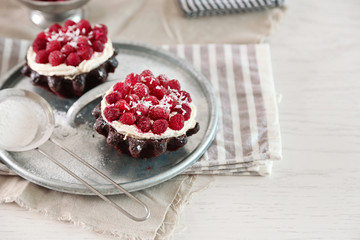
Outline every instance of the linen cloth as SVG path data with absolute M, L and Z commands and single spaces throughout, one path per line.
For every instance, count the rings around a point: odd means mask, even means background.
M 63 193 L 46 189 L 31 183 L 16 176 L 0 176 L 0 203 L 16 202 L 20 206 L 32 211 L 40 212 L 50 217 L 66 222 L 70 222 L 74 224 L 93 231 L 120 239 L 168 239 L 171 235 L 178 220 L 178 215 L 187 203 L 192 193 L 197 191 L 193 185 L 196 176 L 183 175 L 170 180 L 162 184 L 143 190 L 133 193 L 134 196 L 142 200 L 149 208 L 151 212 L 150 218 L 145 222 L 137 222 L 130 220 L 97 196 L 83 196 Z M 113 201 L 136 216 L 144 216 L 144 211 L 136 204 L 124 195 L 115 195 L 108 197 Z M 207 186 L 208 180 L 197 184 L 196 188 L 202 189 Z

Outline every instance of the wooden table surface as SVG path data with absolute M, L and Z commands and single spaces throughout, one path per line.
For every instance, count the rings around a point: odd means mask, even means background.
M 360 64 L 360 0 L 340 1 L 321 1 L 303 0 L 289 2 L 289 9 L 278 29 L 269 41 L 271 48 L 275 83 L 277 91 L 284 96 L 279 106 L 283 148 L 283 160 L 274 164 L 273 175 L 269 177 L 217 177 L 209 188 L 193 195 L 191 202 L 185 209 L 173 239 L 327 239 L 360 239 Z M 61 223 L 23 209 L 14 204 L 1 204 L 0 209 L 0 239 L 110 239 L 69 224 Z

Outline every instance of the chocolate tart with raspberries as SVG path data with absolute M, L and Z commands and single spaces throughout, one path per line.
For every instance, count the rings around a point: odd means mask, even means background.
M 26 76 L 30 77 L 33 84 L 44 88 L 60 96 L 68 98 L 74 97 L 78 97 L 90 89 L 104 82 L 107 78 L 109 73 L 113 72 L 117 66 L 116 53 L 110 40 L 107 36 L 108 31 L 106 26 L 102 24 L 97 24 L 92 27 L 88 20 L 83 19 L 76 23 L 71 20 L 67 20 L 64 25 L 54 24 L 44 31 L 39 33 L 28 50 L 26 58 L 26 63 L 22 69 L 22 73 Z
M 107 143 L 112 146 L 120 152 L 131 156 L 135 158 L 145 158 L 156 157 L 167 151 L 174 151 L 184 146 L 187 142 L 189 137 L 199 131 L 199 123 L 195 120 L 196 114 L 196 107 L 193 102 L 189 93 L 181 89 L 179 81 L 175 79 L 170 79 L 165 75 L 154 76 L 150 70 L 145 70 L 140 74 L 131 73 L 127 76 L 125 81 L 117 83 L 105 93 L 100 104 L 96 106 L 92 113 L 96 120 L 94 127 L 96 131 L 106 137 Z

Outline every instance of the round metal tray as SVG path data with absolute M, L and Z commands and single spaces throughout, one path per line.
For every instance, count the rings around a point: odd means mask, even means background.
M 90 91 L 78 99 L 63 99 L 38 87 L 32 86 L 29 79 L 23 76 L 20 71 L 22 64 L 16 67 L 0 80 L 0 89 L 9 88 L 21 88 L 36 92 L 49 102 L 54 111 L 56 125 L 52 137 L 59 143 L 70 149 L 111 178 L 130 192 L 147 188 L 165 181 L 181 173 L 197 161 L 204 153 L 213 141 L 216 133 L 218 116 L 217 111 L 217 104 L 213 88 L 206 78 L 185 61 L 181 60 L 165 51 L 133 43 L 115 43 L 114 47 L 118 49 L 119 53 L 117 57 L 119 65 L 114 74 L 110 74 L 107 82 Z M 119 153 L 106 143 L 105 138 L 93 131 L 94 118 L 91 114 L 91 110 L 100 102 L 100 95 L 113 84 L 124 79 L 126 75 L 132 72 L 140 73 L 143 69 L 150 69 L 155 75 L 164 74 L 180 80 L 182 88 L 189 91 L 198 110 L 196 119 L 200 125 L 200 130 L 197 134 L 190 137 L 188 143 L 182 148 L 174 152 L 168 152 L 156 158 L 146 159 L 135 159 Z M 93 193 L 54 164 L 33 150 L 19 153 L 0 150 L 0 158 L 4 163 L 22 177 L 38 185 L 54 190 L 76 194 L 92 195 Z M 102 193 L 108 195 L 121 193 L 120 191 L 58 148 L 49 142 L 40 147 L 49 151 L 66 166 L 91 184 Z

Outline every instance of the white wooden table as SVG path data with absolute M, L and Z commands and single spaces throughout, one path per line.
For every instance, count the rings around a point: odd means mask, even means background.
M 303 0 L 289 3 L 290 7 L 278 30 L 269 41 L 271 45 L 276 90 L 284 96 L 279 107 L 283 145 L 283 160 L 274 164 L 274 171 L 272 177 L 217 177 L 209 188 L 194 195 L 189 205 L 185 210 L 173 239 L 327 239 L 360 239 L 360 82 L 360 4 L 359 0 L 339 1 L 321 1 Z M 13 204 L 1 204 L 0 209 L 0 239 L 109 239 L 75 226 L 54 221 L 39 214 L 26 211 Z

